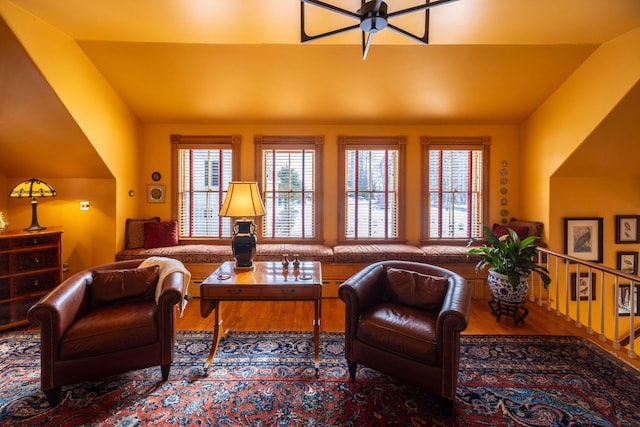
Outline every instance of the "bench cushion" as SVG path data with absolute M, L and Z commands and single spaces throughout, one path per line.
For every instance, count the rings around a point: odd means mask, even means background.
M 318 261 L 324 263 L 329 263 L 333 262 L 333 251 L 331 247 L 318 244 L 274 244 L 257 244 L 255 261 L 277 261 L 281 260 L 283 254 L 287 254 L 290 260 L 296 253 L 299 257 L 300 261 Z
M 333 248 L 334 256 L 334 262 L 339 263 L 366 263 L 368 264 L 380 261 L 395 260 L 421 262 L 425 262 L 425 254 L 416 246 L 404 244 L 350 244 L 348 245 L 338 245 Z
M 419 247 L 425 255 L 425 260 L 427 263 L 438 264 L 475 264 L 479 259 L 478 255 L 467 257 L 468 248 L 465 246 L 431 245 L 426 245 Z
M 116 255 L 116 261 L 130 260 L 147 258 L 153 256 L 158 256 L 176 259 L 184 263 L 220 263 L 234 260 L 231 245 L 213 245 L 195 244 L 193 245 L 184 245 L 147 249 L 133 249 L 120 251 Z

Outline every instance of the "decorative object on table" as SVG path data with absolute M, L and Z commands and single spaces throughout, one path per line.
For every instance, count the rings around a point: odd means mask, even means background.
M 46 229 L 38 224 L 37 213 L 37 197 L 52 197 L 56 196 L 56 190 L 50 185 L 45 182 L 34 178 L 22 182 L 13 187 L 9 195 L 10 198 L 31 198 L 32 216 L 31 225 L 23 230 L 26 231 L 40 231 Z
M 536 263 L 535 258 L 538 252 L 535 242 L 539 237 L 530 235 L 522 240 L 513 229 L 508 229 L 509 233 L 498 237 L 485 225 L 484 229 L 484 238 L 473 238 L 468 245 L 468 255 L 479 255 L 480 259 L 475 268 L 476 272 L 489 267 L 488 283 L 492 294 L 492 299 L 488 304 L 499 322 L 502 313 L 514 318 L 516 325 L 525 318 L 528 311 L 524 307 L 525 298 L 528 291 L 528 277 L 534 272 L 538 274 L 546 290 L 551 280 L 546 268 Z M 483 242 L 482 246 L 478 247 L 471 246 L 478 242 Z
M 299 254 L 294 254 L 294 258 L 293 263 L 294 269 L 298 269 L 300 265 L 300 263 Z
M 3 212 L 0 211 L 0 230 L 4 230 L 7 229 L 9 224 L 8 223 L 5 217 Z
M 256 227 L 253 221 L 248 218 L 259 217 L 265 215 L 265 210 L 260 195 L 257 182 L 233 181 L 229 184 L 223 204 L 218 215 L 225 217 L 234 217 L 242 219 L 236 221 L 233 227 L 232 248 L 234 257 L 236 260 L 236 268 L 252 268 L 256 250 L 256 244 L 257 240 L 255 232 Z
M 640 243 L 640 216 L 636 215 L 616 215 L 615 219 L 616 221 L 616 238 L 615 242 L 618 244 L 635 243 Z
M 595 218 L 564 218 L 564 237 L 565 253 L 570 256 L 588 261 L 603 263 L 603 218 L 593 217 Z
M 289 266 L 288 253 L 287 255 L 286 253 L 282 255 L 282 266 L 284 270 L 287 270 Z
M 154 185 L 147 185 L 147 203 L 165 203 L 165 184 L 156 184 Z

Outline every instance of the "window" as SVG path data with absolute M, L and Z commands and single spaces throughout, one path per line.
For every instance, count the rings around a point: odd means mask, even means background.
M 339 154 L 338 162 L 339 184 L 342 193 L 338 201 L 340 212 L 338 216 L 339 226 L 338 240 L 368 239 L 372 241 L 399 241 L 404 239 L 403 221 L 400 220 L 404 203 L 404 187 L 405 151 L 406 139 L 402 137 L 350 137 L 342 136 L 338 138 Z
M 470 238 L 482 236 L 483 221 L 487 218 L 486 208 L 488 207 L 488 190 L 489 137 L 468 138 L 422 137 L 423 191 L 423 203 L 422 240 L 457 240 L 467 242 Z
M 171 135 L 172 153 L 174 183 L 172 212 L 179 222 L 179 239 L 230 238 L 232 234 L 231 219 L 217 215 L 224 199 L 229 182 L 235 179 L 239 174 L 238 152 L 240 140 L 239 136 L 191 136 Z
M 322 151 L 324 139 L 319 136 L 255 136 L 256 159 L 260 159 L 256 169 L 266 213 L 262 219 L 260 234 L 262 238 L 273 241 L 281 240 L 290 242 L 294 240 L 315 241 L 322 241 L 322 223 L 320 210 L 322 206 Z

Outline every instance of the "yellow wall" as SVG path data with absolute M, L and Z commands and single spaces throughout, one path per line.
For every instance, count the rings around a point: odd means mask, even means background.
M 111 205 L 114 210 L 101 224 L 95 224 L 95 231 L 85 236 L 82 221 L 78 222 L 59 217 L 54 221 L 64 227 L 63 246 L 74 251 L 78 260 L 86 260 L 80 265 L 71 265 L 72 272 L 105 259 L 105 251 L 113 260 L 113 253 L 122 248 L 124 223 L 126 217 L 137 216 L 137 199 L 128 197 L 128 190 L 133 189 L 139 193 L 137 166 L 139 162 L 138 150 L 139 144 L 139 126 L 136 118 L 75 42 L 70 37 L 8 2 L 1 1 L 0 13 L 14 32 L 39 69 L 108 167 L 114 178 L 112 185 L 104 187 L 97 204 L 101 206 Z M 102 234 L 98 228 L 110 231 L 107 238 L 92 239 L 95 232 Z M 70 189 L 83 186 L 84 177 L 78 177 L 82 178 L 69 185 Z M 23 215 L 20 210 L 14 213 L 12 208 L 19 209 L 14 203 L 9 215 L 19 218 Z M 61 149 L 60 156 L 74 155 Z M 68 195 L 57 189 L 61 197 L 76 197 Z M 72 257 L 71 253 L 65 248 L 65 257 Z M 16 177 L 16 182 L 29 177 Z M 72 212 L 75 202 L 67 209 Z M 73 178 L 73 171 L 69 171 L 69 176 Z
M 554 175 L 558 167 L 570 157 L 572 153 L 596 128 L 640 79 L 640 27 L 602 45 L 579 69 L 526 121 L 522 128 L 522 167 L 520 192 L 528 194 L 522 201 L 524 210 L 544 222 L 547 239 L 552 248 L 560 248 L 562 244 L 562 229 L 558 226 L 562 217 L 552 211 L 552 207 L 567 205 L 560 193 L 557 199 L 551 199 L 550 177 Z M 610 145 L 611 140 L 601 140 L 600 144 Z
M 241 135 L 241 180 L 256 180 L 254 173 L 254 135 L 325 135 L 324 156 L 324 202 L 323 213 L 325 240 L 326 244 L 334 244 L 337 237 L 337 203 L 338 195 L 336 165 L 338 135 L 360 135 L 373 136 L 402 135 L 407 136 L 407 198 L 406 221 L 407 238 L 410 243 L 417 244 L 420 238 L 420 136 L 482 136 L 487 135 L 491 137 L 490 159 L 491 163 L 491 209 L 489 223 L 499 222 L 501 207 L 499 201 L 502 196 L 499 192 L 500 164 L 503 159 L 508 161 L 510 170 L 518 171 L 518 128 L 514 126 L 393 126 L 321 125 L 263 125 L 249 124 L 217 125 L 143 125 L 142 158 L 149 159 L 141 165 L 139 179 L 142 185 L 152 184 L 151 175 L 154 171 L 160 172 L 163 178 L 158 183 L 167 185 L 166 203 L 146 203 L 146 195 L 142 193 L 137 197 L 141 219 L 158 215 L 164 220 L 171 219 L 171 149 L 170 134 L 199 135 Z M 510 213 L 517 217 L 519 202 L 517 192 L 508 193 Z M 517 189 L 518 181 L 517 174 L 512 174 L 509 187 Z
M 640 77 L 640 27 L 601 46 L 530 118 L 522 127 L 522 167 L 520 192 L 528 194 L 520 200 L 524 210 L 545 222 L 546 240 L 553 251 L 564 252 L 564 218 L 603 217 L 603 265 L 616 269 L 617 251 L 639 251 L 640 245 L 615 244 L 615 215 L 636 215 L 640 213 L 640 195 L 637 167 L 627 167 L 627 163 L 634 164 L 638 153 L 637 136 L 633 129 L 638 127 L 635 100 L 624 98 L 628 93 L 637 91 Z M 605 335 L 613 337 L 614 290 L 613 283 L 607 283 L 602 293 L 598 276 L 597 300 L 606 302 L 604 313 L 597 310 L 593 313 L 594 325 L 599 329 L 601 316 L 605 315 Z M 581 302 L 581 322 L 587 323 L 586 302 Z M 620 325 L 622 335 L 629 331 L 629 325 L 623 321 Z M 622 104 L 621 112 L 615 109 Z M 558 301 L 563 308 L 564 301 Z

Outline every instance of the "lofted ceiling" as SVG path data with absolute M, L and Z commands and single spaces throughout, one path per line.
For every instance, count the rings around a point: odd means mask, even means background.
M 299 0 L 6 0 L 72 37 L 142 123 L 297 123 L 521 124 L 599 45 L 640 25 L 640 0 L 460 0 L 431 9 L 428 47 L 388 30 L 376 33 L 366 62 L 361 59 L 361 33 L 355 31 L 301 45 Z M 9 117 L 0 109 L 0 148 L 4 154 L 17 135 L 53 143 L 58 139 L 81 140 L 70 118 L 40 76 L 32 76 L 38 83 L 28 82 L 27 76 L 37 72 L 24 53 L 22 61 L 2 62 L 0 72 L 5 92 L 12 92 L 21 106 Z M 307 31 L 314 34 L 353 24 L 355 20 L 309 5 L 305 6 Z M 17 115 L 27 115 L 32 108 L 45 118 L 52 111 L 56 120 L 44 135 Z M 389 20 L 395 25 L 420 35 L 425 15 L 417 13 Z M 389 12 L 422 3 L 418 0 L 387 0 Z M 325 0 L 334 5 L 354 11 L 360 7 L 361 0 Z M 0 171 L 11 177 L 13 166 L 0 159 Z M 10 89 L 3 77 L 21 75 Z M 15 49 L 3 43 L 0 47 L 2 58 Z M 34 105 L 33 99 L 43 99 L 42 105 Z

